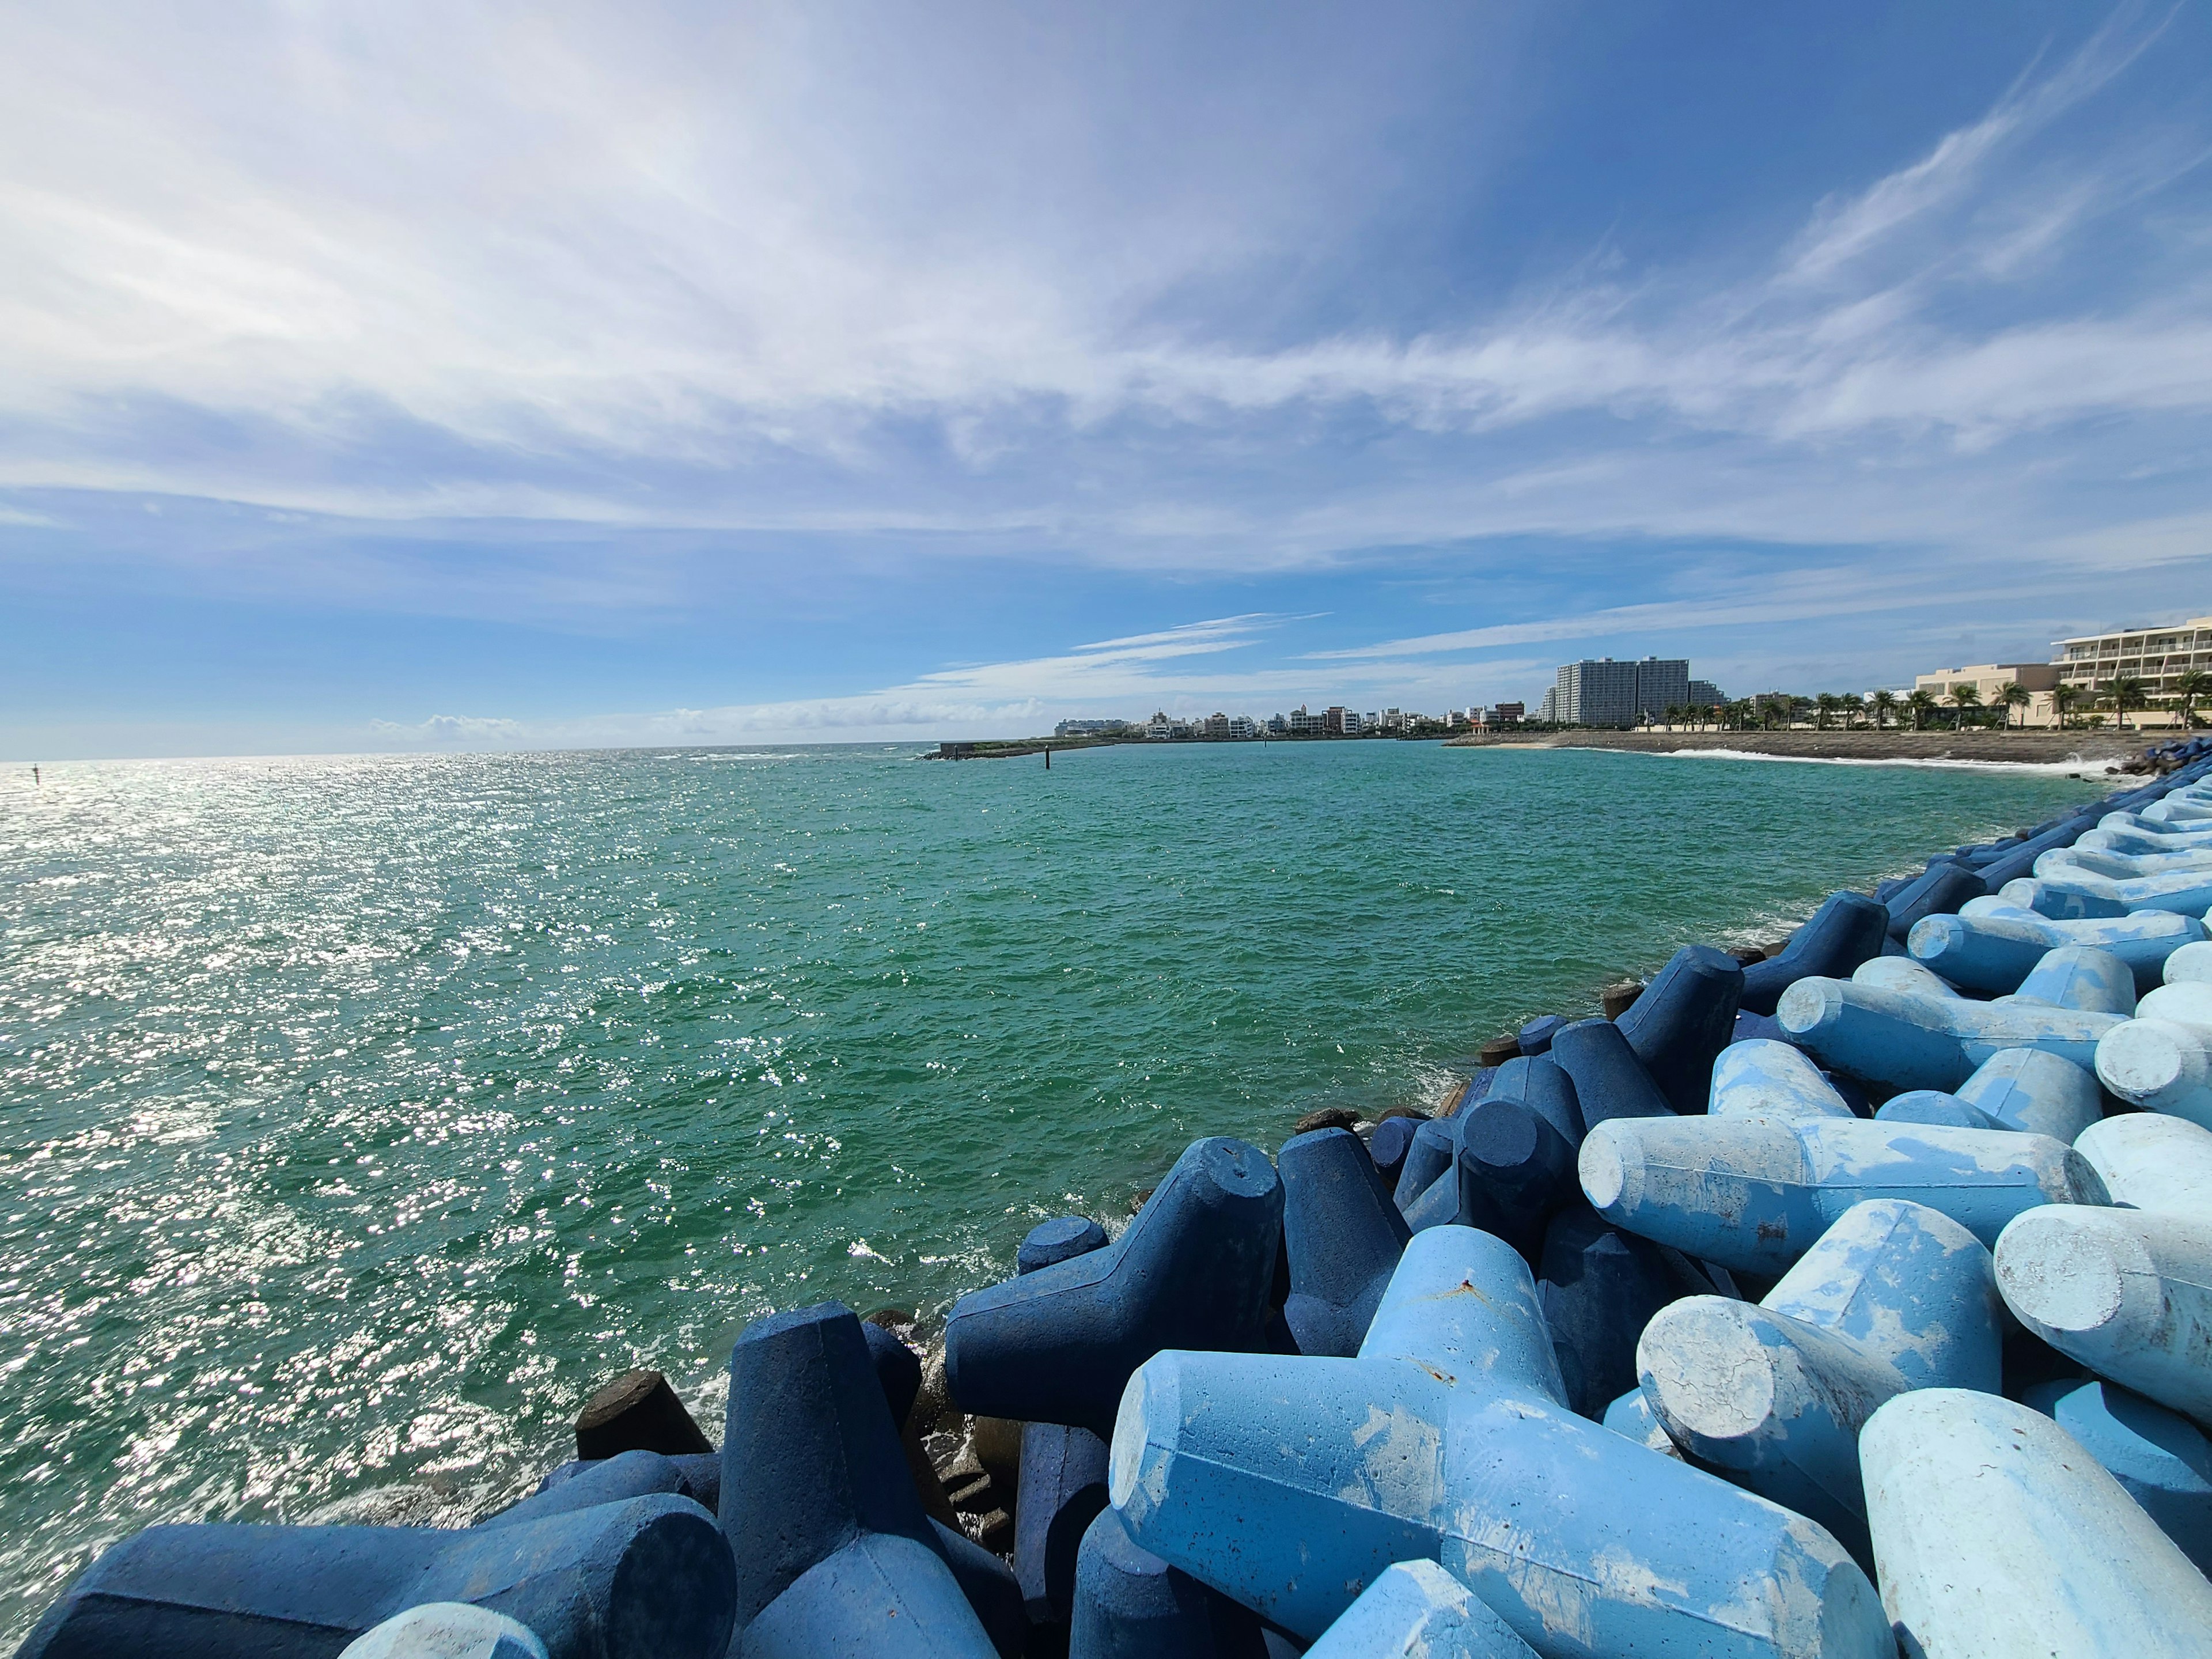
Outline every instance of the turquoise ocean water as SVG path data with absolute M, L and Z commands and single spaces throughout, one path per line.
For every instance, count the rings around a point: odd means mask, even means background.
M 635 1363 L 660 1367 L 718 1424 L 718 1372 L 736 1332 L 762 1311 L 827 1299 L 931 1310 L 1011 1270 L 1013 1245 L 1036 1219 L 1072 1210 L 1119 1216 L 1196 1135 L 1237 1133 L 1273 1149 L 1305 1110 L 1432 1101 L 1457 1056 L 1538 1011 L 1589 1012 L 1605 980 L 1655 969 L 1680 942 L 1765 939 L 1823 897 L 2095 792 L 2055 772 L 1854 767 L 1369 743 L 1115 749 L 1011 762 L 921 765 L 907 748 L 66 765 L 0 787 L 0 1646 L 106 1541 L 162 1518 L 466 1520 L 565 1455 L 573 1410 L 599 1381 Z

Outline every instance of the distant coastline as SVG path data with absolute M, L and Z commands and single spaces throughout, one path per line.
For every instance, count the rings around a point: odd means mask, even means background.
M 2074 731 L 1877 732 L 1863 730 L 1698 732 L 1585 729 L 1530 732 L 1475 732 L 1447 739 L 1446 747 L 1593 748 L 1650 753 L 1725 750 L 1807 760 L 2007 762 L 2048 765 L 2077 760 L 2093 770 L 2139 760 L 2151 739 L 2145 734 Z

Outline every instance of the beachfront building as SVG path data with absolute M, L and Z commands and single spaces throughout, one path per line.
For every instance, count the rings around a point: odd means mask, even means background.
M 1228 735 L 1231 739 L 1253 739 L 1260 734 L 1256 722 L 1249 715 L 1239 715 L 1230 720 Z
M 1481 717 L 1480 723 L 1489 726 L 1501 726 L 1518 725 L 1527 718 L 1526 702 L 1501 702 L 1493 706 Z
M 2092 706 L 2100 687 L 2117 678 L 2139 678 L 2145 695 L 2154 702 L 2166 702 L 2182 696 L 2178 677 L 2192 671 L 2212 672 L 2212 616 L 2145 628 L 2128 629 L 2055 641 L 2053 664 L 2057 683 L 2079 693 L 2078 709 Z M 2178 710 L 2131 711 L 2130 724 L 2178 724 Z
M 2039 663 L 1980 664 L 1936 670 L 1916 676 L 1912 690 L 1929 691 L 1947 706 L 1954 705 L 1954 687 L 1971 684 L 1975 691 L 1974 706 L 1990 710 L 2002 706 L 2002 688 L 2014 683 L 2030 694 L 2031 702 L 2022 708 L 2007 712 L 2008 723 L 2041 727 L 2053 727 L 2059 722 L 2052 693 L 2059 680 L 2059 670 L 2056 665 Z
M 1555 724 L 1560 722 L 1560 692 L 1557 684 L 1548 689 L 1540 702 L 1536 717 L 1539 723 Z
M 1172 736 L 1172 723 L 1164 711 L 1156 713 L 1146 727 L 1146 735 L 1149 740 L 1166 741 Z
M 1055 726 L 1054 735 L 1060 738 L 1116 735 L 1131 729 L 1128 722 L 1116 719 L 1080 719 L 1060 720 Z
M 1689 701 L 1687 659 L 1649 658 L 1622 661 L 1606 657 L 1559 666 L 1552 695 L 1553 719 L 1561 724 L 1625 728 L 1661 717 L 1667 708 L 1682 706 Z
M 1310 714 L 1303 704 L 1287 716 L 1287 731 L 1292 735 L 1320 735 L 1326 728 L 1326 717 Z
M 1724 706 L 1728 701 L 1715 683 L 1705 679 L 1692 678 L 1687 681 L 1686 706 L 1703 708 L 1717 708 Z

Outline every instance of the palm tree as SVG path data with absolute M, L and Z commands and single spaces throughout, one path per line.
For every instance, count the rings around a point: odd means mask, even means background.
M 2105 697 L 2114 708 L 2118 725 L 2124 728 L 2128 711 L 2145 708 L 2148 701 L 2144 682 L 2137 676 L 2118 676 L 2106 682 L 2100 689 Z
M 2007 681 L 1997 687 L 1995 695 L 1997 702 L 2007 710 L 2024 709 L 2032 703 L 2032 694 L 2015 681 Z
M 2212 673 L 2203 670 L 2191 669 L 2179 674 L 2173 681 L 2177 708 L 2182 715 L 2185 727 L 2192 726 L 2195 722 L 2194 708 L 2199 699 L 2212 696 Z
M 1873 694 L 1871 701 L 1877 731 L 1882 729 L 1886 724 L 1888 717 L 1895 709 L 1898 700 L 1894 693 L 1887 690 L 1878 690 Z
M 1926 720 L 1937 707 L 1937 701 L 1934 694 L 1923 686 L 1915 690 L 1904 699 L 1911 713 L 1913 731 L 1917 732 L 1923 729 Z
M 2069 713 L 2081 700 L 2083 695 L 2082 689 L 2076 685 L 2062 683 L 2054 688 L 2052 694 L 2053 706 L 2062 730 L 2069 725 Z
M 1829 729 L 1831 722 L 1839 708 L 1839 701 L 1834 694 L 1822 693 L 1818 695 L 1816 703 L 1818 711 L 1816 721 L 1817 729 L 1824 730 Z
M 1950 686 L 1950 697 L 1955 709 L 1954 729 L 1964 729 L 1969 711 L 1980 709 L 1982 700 L 1978 686 L 1972 683 L 1959 683 Z
M 1666 726 L 1670 731 L 1679 725 L 1685 723 L 1685 711 L 1683 706 L 1679 704 L 1668 704 L 1664 710 L 1662 718 Z

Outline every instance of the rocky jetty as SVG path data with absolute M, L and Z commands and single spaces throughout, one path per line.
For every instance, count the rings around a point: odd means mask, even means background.
M 818 1304 L 759 1319 L 736 1342 L 719 1450 L 657 1373 L 627 1373 L 585 1407 L 576 1450 L 532 1495 L 471 1528 L 153 1526 L 105 1552 L 52 1605 L 18 1659 L 1060 1659 L 1462 1656 L 1960 1659 L 2212 1652 L 2212 742 L 2156 750 L 2156 780 L 1863 894 L 1838 893 L 1771 952 L 1686 945 L 1647 986 L 1609 989 L 1605 1019 L 1540 1018 L 1494 1045 L 1447 1113 L 1307 1123 L 1275 1154 L 1231 1138 L 1194 1142 L 1117 1235 L 1089 1217 L 1047 1221 L 1020 1243 L 1015 1277 L 961 1298 L 926 1354 L 909 1317 Z

